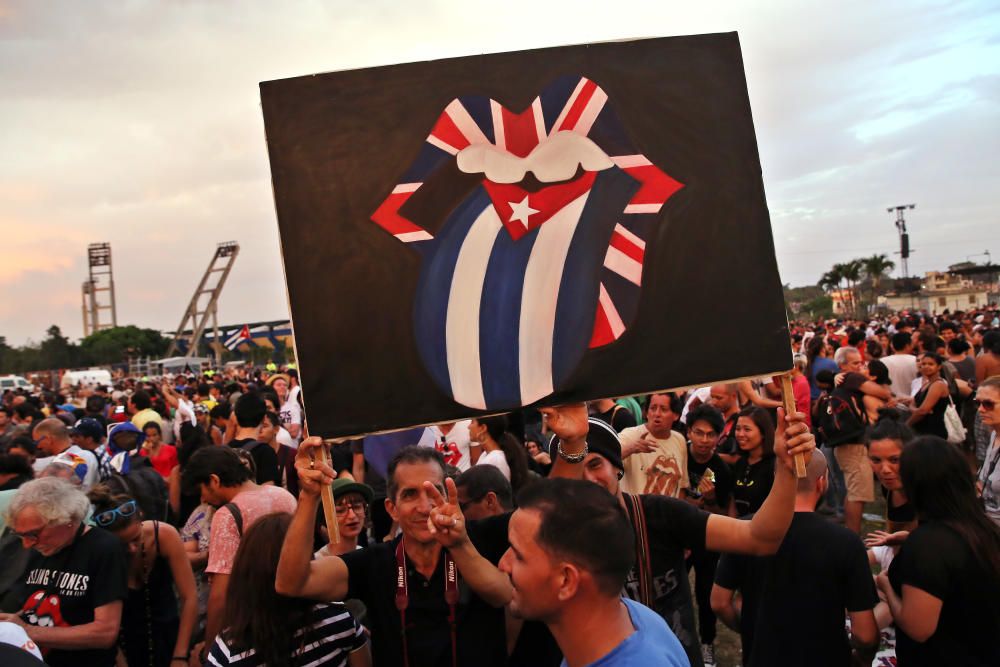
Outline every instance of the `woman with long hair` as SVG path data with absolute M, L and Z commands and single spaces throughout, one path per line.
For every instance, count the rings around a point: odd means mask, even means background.
M 179 667 L 188 660 L 192 634 L 197 619 L 197 598 L 194 577 L 181 539 L 176 529 L 169 525 L 155 520 L 143 521 L 138 504 L 131 496 L 113 493 L 106 487 L 98 484 L 88 494 L 93 507 L 92 521 L 99 527 L 116 535 L 127 547 L 129 557 L 128 594 L 122 610 L 121 647 L 129 667 Z M 181 596 L 179 615 L 177 595 Z
M 811 391 L 811 400 L 816 401 L 819 397 L 822 390 L 817 383 L 817 374 L 824 370 L 828 370 L 835 374 L 839 372 L 837 365 L 832 359 L 828 358 L 826 341 L 822 335 L 818 334 L 810 339 L 806 349 L 807 365 L 805 373 L 806 377 L 809 382 Z
M 914 395 L 914 409 L 907 423 L 911 426 L 918 435 L 933 435 L 947 440 L 947 431 L 944 420 L 944 414 L 949 402 L 949 391 L 947 382 L 942 378 L 941 373 L 943 358 L 932 352 L 927 352 L 920 358 L 918 366 L 923 380 L 920 390 Z
M 919 525 L 907 538 L 886 573 L 879 574 L 877 582 L 889 605 L 897 630 L 897 664 L 901 667 L 917 665 L 936 665 L 991 666 L 1000 665 L 1000 646 L 995 636 L 1000 624 L 1000 529 L 986 517 L 976 491 L 974 479 L 967 460 L 957 448 L 938 437 L 919 437 L 904 447 L 900 469 L 904 493 L 915 509 Z
M 508 418 L 503 415 L 489 417 L 483 417 L 471 420 L 469 428 L 470 439 L 482 447 L 482 451 L 475 464 L 491 464 L 497 467 L 511 483 L 514 494 L 527 482 L 529 471 L 525 449 L 508 430 Z
M 770 491 L 774 481 L 775 467 L 774 441 L 775 427 L 767 410 L 757 407 L 746 407 L 740 413 L 734 430 L 737 444 L 740 451 L 740 458 L 733 467 L 734 490 L 729 510 L 730 517 L 743 517 L 759 510 Z
M 248 667 L 263 665 L 270 667 L 301 667 L 307 665 L 322 664 L 330 666 L 370 667 L 371 659 L 366 632 L 342 603 L 325 603 L 279 595 L 273 589 L 283 542 L 292 519 L 288 513 L 273 513 L 258 519 L 244 532 L 234 560 L 223 618 L 223 629 L 210 651 L 208 664 Z
M 873 470 L 880 483 L 886 502 L 887 531 L 877 531 L 871 537 L 885 534 L 886 540 L 882 544 L 898 544 L 905 538 L 906 534 L 892 536 L 888 535 L 902 531 L 910 531 L 916 527 L 916 514 L 903 489 L 900 471 L 900 463 L 905 444 L 914 439 L 914 433 L 902 420 L 901 415 L 894 409 L 881 409 L 873 425 L 866 432 L 865 441 Z

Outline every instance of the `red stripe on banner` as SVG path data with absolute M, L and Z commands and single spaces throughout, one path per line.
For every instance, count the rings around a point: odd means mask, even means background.
M 629 257 L 633 259 L 641 264 L 644 259 L 644 249 L 636 245 L 629 239 L 616 231 L 613 235 L 611 240 L 610 245 Z
M 459 129 L 451 118 L 447 113 L 442 113 L 435 125 L 430 134 L 459 151 L 470 145 L 470 142 Z
M 642 184 L 629 203 L 630 205 L 647 204 L 653 204 L 662 205 L 674 194 L 684 186 L 654 165 L 643 165 L 627 168 L 623 170 Z
M 533 111 L 531 107 L 519 114 L 515 114 L 502 107 L 501 111 L 503 120 L 505 145 L 508 151 L 519 157 L 526 157 L 538 144 L 538 138 Z
M 569 112 L 558 129 L 561 130 L 572 130 L 575 126 L 598 85 L 592 81 L 587 80 Z
M 591 340 L 589 344 L 590 348 L 600 347 L 612 343 L 615 339 L 609 321 L 602 305 L 599 303 L 597 307 L 594 328 Z
M 385 230 L 394 235 L 398 234 L 423 231 L 420 227 L 403 217 L 397 212 L 412 194 L 412 192 L 390 194 L 372 215 L 371 219 Z

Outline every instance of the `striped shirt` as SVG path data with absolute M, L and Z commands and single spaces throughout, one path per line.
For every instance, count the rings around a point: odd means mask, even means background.
M 309 626 L 294 631 L 297 638 L 311 630 L 315 630 L 310 637 L 310 643 L 300 646 L 294 651 L 290 665 L 294 667 L 312 667 L 318 665 L 337 667 L 346 665 L 350 653 L 365 646 L 368 640 L 366 629 L 352 615 L 342 603 L 320 603 L 313 606 Z M 255 667 L 261 664 L 253 648 L 242 650 L 223 638 L 224 633 L 220 633 L 207 658 L 207 664 L 216 666 Z

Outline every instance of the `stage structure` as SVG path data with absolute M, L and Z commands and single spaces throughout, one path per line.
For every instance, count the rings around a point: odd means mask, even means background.
M 909 209 L 915 209 L 915 204 L 907 204 L 887 208 L 887 212 L 896 214 L 895 225 L 899 234 L 900 244 L 900 249 L 898 253 L 901 257 L 901 277 L 905 278 L 909 277 L 908 264 L 908 260 L 910 253 L 909 237 L 904 216 L 904 210 Z
M 93 243 L 88 246 L 88 258 L 89 278 L 82 283 L 82 309 L 84 337 L 102 329 L 117 327 L 116 307 L 110 243 Z
M 168 358 L 179 355 L 190 357 L 198 356 L 198 345 L 211 319 L 214 343 L 211 345 L 216 364 L 220 364 L 223 347 L 218 343 L 219 339 L 217 308 L 219 297 L 239 251 L 239 244 L 234 241 L 219 243 L 211 261 L 196 289 L 164 357 Z

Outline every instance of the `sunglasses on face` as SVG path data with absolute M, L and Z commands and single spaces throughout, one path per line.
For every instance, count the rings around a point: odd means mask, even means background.
M 94 522 L 101 527 L 107 527 L 114 523 L 118 517 L 125 518 L 133 516 L 137 510 L 137 505 L 135 500 L 131 500 L 116 508 L 98 513 L 93 516 Z
M 989 399 L 973 399 L 974 404 L 978 407 L 990 411 L 994 410 L 997 406 L 997 402 L 993 400 Z
M 365 512 L 367 508 L 367 504 L 361 501 L 355 501 L 353 502 L 346 502 L 335 505 L 335 509 L 336 515 L 342 517 L 347 515 L 349 509 L 354 511 L 357 516 Z
M 19 539 L 26 540 L 33 542 L 37 542 L 40 538 L 40 534 L 49 526 L 45 525 L 38 529 L 24 532 L 19 532 L 11 530 L 10 532 Z

